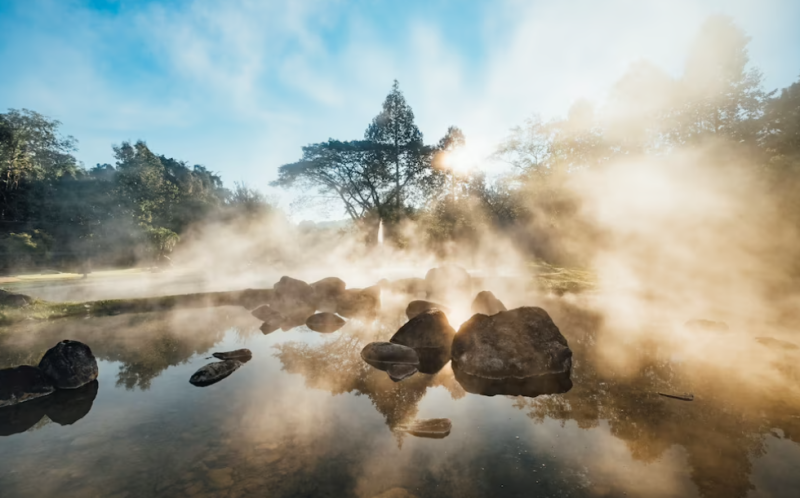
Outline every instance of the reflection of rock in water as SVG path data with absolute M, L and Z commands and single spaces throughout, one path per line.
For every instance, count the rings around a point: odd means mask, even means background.
M 412 376 L 418 371 L 419 363 L 419 358 L 415 351 L 411 348 L 402 345 L 389 342 L 374 342 L 366 345 L 362 350 L 361 355 L 362 359 L 368 364 L 382 371 L 387 372 L 393 381 L 398 382 Z
M 490 395 L 502 394 L 531 396 L 565 392 L 571 388 L 570 374 L 572 363 L 572 352 L 569 348 L 566 340 L 547 313 L 542 308 L 524 307 L 490 316 L 476 314 L 461 326 L 453 342 L 452 353 L 453 369 L 457 379 L 468 392 Z
M 51 394 L 55 389 L 51 381 L 39 368 L 27 365 L 22 365 L 17 367 L 0 370 L 0 407 L 8 406 L 31 401 L 37 398 Z
M 334 314 L 329 312 L 323 312 L 312 315 L 308 318 L 305 323 L 307 327 L 313 331 L 321 333 L 331 333 L 337 331 L 345 325 L 346 321 Z
M 211 354 L 215 358 L 223 360 L 237 360 L 243 363 L 249 362 L 252 358 L 252 352 L 248 349 L 240 349 L 235 351 L 225 352 L 216 352 Z
M 205 387 L 216 383 L 226 378 L 244 364 L 237 360 L 224 360 L 219 362 L 214 362 L 206 365 L 197 370 L 191 377 L 189 381 L 192 384 L 199 387 Z
M 395 430 L 402 431 L 417 437 L 437 439 L 442 439 L 449 435 L 452 428 L 452 424 L 450 420 L 445 418 L 431 419 L 418 421 L 408 424 L 398 426 Z
M 46 415 L 48 419 L 60 425 L 69 425 L 73 424 L 87 415 L 92 407 L 98 391 L 98 381 L 95 380 L 77 389 L 65 390 L 59 390 L 51 395 L 14 406 L 0 408 L 0 436 L 6 436 L 24 432 L 35 426 Z

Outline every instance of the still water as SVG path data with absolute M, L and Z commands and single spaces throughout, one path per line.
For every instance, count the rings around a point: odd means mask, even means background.
M 530 398 L 468 394 L 458 383 L 448 365 L 434 375 L 417 374 L 399 383 L 363 362 L 358 354 L 369 341 L 388 340 L 401 322 L 399 317 L 367 325 L 354 320 L 333 334 L 317 334 L 304 327 L 262 335 L 258 321 L 245 310 L 234 307 L 30 323 L 0 329 L 0 368 L 36 363 L 47 349 L 66 337 L 89 344 L 99 361 L 98 384 L 44 406 L 28 402 L 0 415 L 0 496 L 86 496 L 121 497 L 158 496 L 380 497 L 384 498 L 501 496 L 800 497 L 800 398 L 770 380 L 745 386 L 678 360 L 658 349 L 641 348 L 636 366 L 605 364 L 593 353 L 597 343 L 592 316 L 553 304 L 546 306 L 574 350 L 573 389 L 565 394 Z M 189 384 L 190 375 L 210 361 L 211 352 L 250 348 L 254 357 L 226 379 L 205 388 Z M 453 430 L 443 438 L 416 437 L 400 430 L 405 423 L 436 418 L 450 418 Z M 776 371 L 795 379 L 797 357 L 775 355 Z M 693 392 L 694 402 L 659 397 L 658 392 Z

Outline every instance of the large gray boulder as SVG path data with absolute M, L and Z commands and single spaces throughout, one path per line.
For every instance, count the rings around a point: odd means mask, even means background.
M 446 313 L 450 312 L 450 309 L 446 306 L 435 302 L 423 300 L 414 300 L 409 303 L 406 309 L 406 317 L 410 320 L 425 311 L 433 309 L 438 309 Z
M 97 379 L 98 373 L 98 367 L 96 359 L 87 345 L 77 341 L 69 340 L 63 340 L 46 352 L 40 361 L 38 367 L 50 380 L 57 389 L 76 389 Z
M 490 291 L 480 291 L 473 301 L 471 307 L 471 312 L 483 314 L 491 316 L 502 311 L 507 311 L 507 309 L 503 303 Z
M 403 325 L 391 338 L 390 342 L 403 345 L 412 348 L 418 355 L 420 361 L 419 372 L 431 374 L 438 372 L 450 360 L 451 346 L 456 332 L 450 325 L 444 312 L 438 309 L 430 309 L 422 312 Z
M 455 265 L 446 265 L 429 270 L 426 275 L 425 280 L 428 299 L 447 303 L 451 303 L 468 300 L 472 294 L 472 281 L 468 272 L 462 267 Z
M 318 301 L 317 308 L 319 311 L 332 313 L 336 311 L 337 303 L 339 298 L 344 292 L 346 288 L 346 284 L 342 279 L 335 277 L 327 277 L 309 285 L 315 290 Z
M 461 326 L 454 339 L 452 349 L 452 366 L 457 379 L 468 392 L 490 395 L 499 394 L 533 396 L 567 391 L 573 386 L 570 377 L 572 362 L 572 353 L 566 340 L 545 310 L 537 307 L 522 307 L 491 316 L 476 314 Z
M 28 401 L 51 394 L 55 391 L 55 387 L 50 380 L 39 368 L 31 366 L 24 365 L 16 367 L 0 370 L 0 407 L 5 407 Z

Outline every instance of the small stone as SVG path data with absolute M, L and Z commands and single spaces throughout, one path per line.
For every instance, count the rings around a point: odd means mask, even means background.
M 208 364 L 202 367 L 193 374 L 190 379 L 190 383 L 199 387 L 205 387 L 216 383 L 224 379 L 230 375 L 242 365 L 242 362 L 235 360 L 225 360 Z
M 217 359 L 226 360 L 237 360 L 245 363 L 252 359 L 252 352 L 248 349 L 240 349 L 235 351 L 227 352 L 216 352 L 211 355 Z

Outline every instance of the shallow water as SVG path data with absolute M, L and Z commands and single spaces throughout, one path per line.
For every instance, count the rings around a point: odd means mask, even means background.
M 99 360 L 99 386 L 47 407 L 18 405 L 13 419 L 0 413 L 0 492 L 4 496 L 285 496 L 428 497 L 512 496 L 797 497 L 800 479 L 800 402 L 795 391 L 770 382 L 772 376 L 747 387 L 732 377 L 647 347 L 634 353 L 640 361 L 622 366 L 601 361 L 596 354 L 595 319 L 588 313 L 554 304 L 546 306 L 575 351 L 574 388 L 566 394 L 534 397 L 481 396 L 463 391 L 448 365 L 434 375 L 417 374 L 397 384 L 358 356 L 366 342 L 389 339 L 401 322 L 399 317 L 368 325 L 353 321 L 334 334 L 317 334 L 304 327 L 262 335 L 257 321 L 244 309 L 225 308 L 29 323 L 0 330 L 0 368 L 37 363 L 43 352 L 63 338 L 87 342 Z M 254 358 L 218 384 L 200 388 L 189 384 L 190 375 L 211 360 L 211 352 L 250 348 Z M 435 418 L 450 418 L 453 430 L 443 438 L 420 438 L 401 430 L 405 423 Z M 796 357 L 764 356 L 770 369 L 791 380 L 796 373 L 782 363 Z M 693 392 L 696 400 L 688 402 L 660 397 L 657 392 Z

